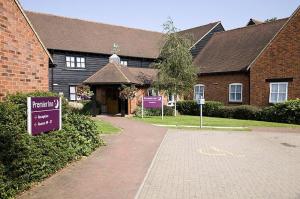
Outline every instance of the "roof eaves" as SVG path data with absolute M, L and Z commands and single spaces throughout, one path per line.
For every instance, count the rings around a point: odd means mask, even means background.
M 277 32 L 268 43 L 261 51 L 256 57 L 249 65 L 246 70 L 248 70 L 246 71 L 250 70 L 251 67 L 261 55 L 271 44 L 277 36 L 285 27 L 289 22 L 294 15 L 300 10 L 300 5 L 292 14 L 279 30 Z
M 14 1 L 20 10 L 25 19 L 34 33 L 38 40 L 42 46 L 44 50 L 48 56 L 51 62 L 53 63 L 53 60 L 49 52 L 45 46 L 37 33 L 34 28 L 32 24 L 26 15 L 21 5 L 18 0 L 14 0 Z

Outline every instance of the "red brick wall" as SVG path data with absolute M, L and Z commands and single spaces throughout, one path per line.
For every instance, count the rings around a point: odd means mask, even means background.
M 266 79 L 279 78 L 288 78 L 292 77 L 294 81 L 289 82 L 288 91 L 288 99 L 300 98 L 300 11 L 298 11 L 291 19 L 282 30 L 275 38 L 272 42 L 261 55 L 251 67 L 250 72 L 251 89 L 251 93 L 250 104 L 260 106 L 265 106 L 269 104 L 269 82 L 266 82 Z
M 28 24 L 14 0 L 0 0 L 0 57 L 1 55 L 0 64 L 0 101 L 4 98 L 7 93 L 24 92 L 29 92 L 37 90 L 48 91 L 48 57 L 34 33 Z
M 198 79 L 197 83 L 200 84 L 204 84 L 205 86 L 204 96 L 206 101 L 218 101 L 222 102 L 226 105 L 245 104 L 249 104 L 249 75 L 246 73 L 230 73 L 232 74 L 205 75 L 201 75 Z M 243 94 L 242 98 L 243 102 L 241 103 L 235 103 L 229 102 L 229 84 L 231 84 L 232 83 L 242 83 L 243 85 Z

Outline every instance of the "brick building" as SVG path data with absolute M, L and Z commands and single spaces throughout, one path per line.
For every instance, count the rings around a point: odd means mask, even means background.
M 29 92 L 38 90 L 47 91 L 48 89 L 48 72 L 50 55 L 33 28 L 22 8 L 17 0 L 0 0 L 0 42 L 1 47 L 0 51 L 1 55 L 0 64 L 0 100 L 3 100 L 8 93 L 23 92 Z
M 246 27 L 215 33 L 203 49 L 194 60 L 194 64 L 199 69 L 198 76 L 198 83 L 194 88 L 194 99 L 201 96 L 208 100 L 220 101 L 227 105 L 244 104 L 248 104 L 258 106 L 265 106 L 290 99 L 300 98 L 300 7 L 289 18 L 276 20 L 271 22 L 247 24 Z

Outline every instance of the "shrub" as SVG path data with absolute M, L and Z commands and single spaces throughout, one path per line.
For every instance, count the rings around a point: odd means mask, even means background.
M 239 105 L 241 106 L 236 106 L 232 107 L 232 112 L 231 117 L 236 119 L 240 119 L 255 120 L 257 116 L 258 112 L 259 114 L 260 109 L 254 106 L 246 105 Z
M 88 117 L 72 112 L 65 99 L 63 101 L 63 129 L 59 131 L 55 131 L 37 136 L 31 136 L 27 133 L 26 112 L 26 100 L 27 96 L 52 96 L 56 94 L 39 92 L 27 94 L 18 94 L 9 96 L 5 102 L 0 103 L 0 192 L 0 198 L 9 198 L 29 187 L 32 183 L 40 181 L 63 167 L 71 161 L 90 154 L 93 150 L 103 143 L 99 136 L 95 123 Z
M 144 109 L 144 116 L 161 116 L 161 109 Z M 174 115 L 174 111 L 173 107 L 165 106 L 164 107 L 164 116 L 172 116 Z M 142 107 L 140 106 L 138 106 L 135 111 L 135 113 L 134 111 L 135 116 L 141 117 L 142 115 Z
M 199 115 L 200 113 L 199 106 L 196 101 L 192 100 L 188 100 L 184 101 L 178 101 L 177 104 L 177 108 L 179 112 L 180 113 L 186 115 Z M 205 105 L 203 107 L 203 115 L 208 116 L 216 116 L 219 111 L 219 109 L 224 105 L 220 102 L 212 101 L 206 101 Z
M 292 123 L 296 124 L 300 124 L 300 99 L 295 99 L 297 100 L 290 100 L 283 103 L 279 103 L 272 106 L 263 108 L 259 113 L 257 117 L 257 119 L 262 120 L 276 122 Z

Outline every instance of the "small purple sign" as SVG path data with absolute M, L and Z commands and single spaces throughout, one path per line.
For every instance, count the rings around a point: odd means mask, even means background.
M 34 136 L 42 133 L 61 129 L 61 98 L 59 97 L 28 97 L 27 100 L 27 128 L 29 133 Z
M 143 107 L 146 108 L 162 108 L 162 96 L 147 96 L 143 97 Z

